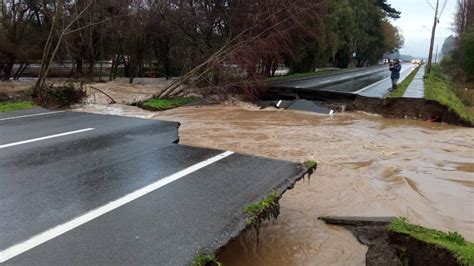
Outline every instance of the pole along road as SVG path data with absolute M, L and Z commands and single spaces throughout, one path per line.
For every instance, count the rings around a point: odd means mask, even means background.
M 258 201 L 275 190 L 281 194 L 307 171 L 294 163 L 237 154 L 230 151 L 219 151 L 178 145 L 178 123 L 112 116 L 35 109 L 33 110 L 0 114 L 0 263 L 31 265 L 165 264 L 180 265 L 189 264 L 196 255 L 215 251 L 241 232 L 246 226 L 243 210 L 247 205 Z

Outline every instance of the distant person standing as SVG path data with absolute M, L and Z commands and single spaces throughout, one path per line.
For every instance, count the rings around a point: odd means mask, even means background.
M 398 88 L 398 81 L 400 78 L 400 74 L 402 67 L 399 60 L 398 59 L 394 59 L 390 64 L 390 68 L 389 69 L 391 72 L 392 87 L 391 91 L 396 91 Z

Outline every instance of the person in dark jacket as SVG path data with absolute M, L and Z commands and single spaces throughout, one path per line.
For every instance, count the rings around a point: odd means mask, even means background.
M 391 72 L 392 87 L 391 91 L 396 91 L 398 88 L 398 81 L 400 78 L 400 74 L 402 67 L 402 66 L 399 60 L 398 59 L 394 59 L 390 64 L 390 68 L 389 69 Z

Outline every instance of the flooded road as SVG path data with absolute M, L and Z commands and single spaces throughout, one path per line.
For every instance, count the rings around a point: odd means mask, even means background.
M 151 115 L 147 112 L 134 109 L 118 111 L 110 107 L 101 109 L 93 107 L 86 111 L 127 115 L 182 122 L 180 129 L 180 143 L 195 146 L 231 150 L 238 152 L 301 162 L 316 158 L 319 162 L 318 171 L 311 181 L 299 182 L 293 190 L 287 192 L 281 201 L 281 215 L 276 223 L 265 223 L 260 232 L 260 245 L 256 247 L 256 235 L 252 232 L 245 233 L 229 245 L 218 257 L 226 265 L 364 265 L 366 247 L 360 244 L 344 229 L 327 225 L 316 218 L 323 215 L 364 216 L 406 216 L 411 222 L 444 230 L 457 231 L 474 242 L 474 129 L 407 120 L 389 119 L 364 114 L 352 113 L 341 114 L 331 117 L 299 112 L 275 110 L 259 110 L 252 106 L 222 106 L 186 107 Z

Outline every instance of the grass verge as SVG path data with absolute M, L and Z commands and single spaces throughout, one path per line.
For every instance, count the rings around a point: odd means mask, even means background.
M 271 77 L 266 79 L 268 81 L 282 81 L 296 79 L 314 77 L 320 76 L 328 74 L 332 74 L 341 73 L 349 71 L 354 69 L 323 69 L 321 70 L 316 72 L 298 73 L 291 74 L 282 76 Z
M 166 110 L 175 108 L 194 102 L 198 98 L 192 97 L 175 97 L 177 98 L 157 99 L 149 99 L 142 103 L 143 107 L 152 109 L 157 110 Z
M 412 71 L 408 77 L 400 83 L 397 90 L 390 93 L 388 97 L 395 98 L 402 97 L 405 93 L 408 87 L 412 82 L 414 79 L 420 68 L 421 67 L 417 67 L 416 69 Z
M 246 214 L 247 218 L 247 224 L 252 225 L 256 224 L 259 226 L 262 220 L 272 218 L 276 219 L 279 213 L 279 208 L 278 201 L 280 197 L 274 190 L 270 195 L 258 203 L 253 204 L 249 205 L 244 209 L 244 213 Z
M 12 111 L 21 110 L 30 109 L 38 107 L 34 102 L 30 101 L 22 101 L 20 102 L 6 102 L 0 103 L 0 112 L 8 112 Z
M 196 257 L 193 261 L 191 265 L 194 266 L 202 266 L 213 265 L 222 266 L 222 263 L 218 262 L 214 254 L 209 254 L 205 255 L 201 255 Z
M 466 265 L 474 265 L 474 244 L 467 241 L 459 234 L 455 232 L 451 232 L 445 233 L 437 230 L 425 228 L 417 225 L 409 224 L 405 218 L 397 218 L 390 225 L 390 230 L 397 233 L 406 234 L 418 240 L 438 246 L 446 249 L 453 253 L 461 264 Z
M 468 122 L 472 125 L 474 125 L 474 116 L 469 113 L 466 107 L 460 99 L 455 94 L 448 78 L 442 74 L 441 70 L 439 65 L 433 65 L 432 68 L 431 73 L 425 76 L 425 97 L 426 99 L 438 101 L 441 104 L 447 106 L 451 110 L 457 113 L 460 117 Z

